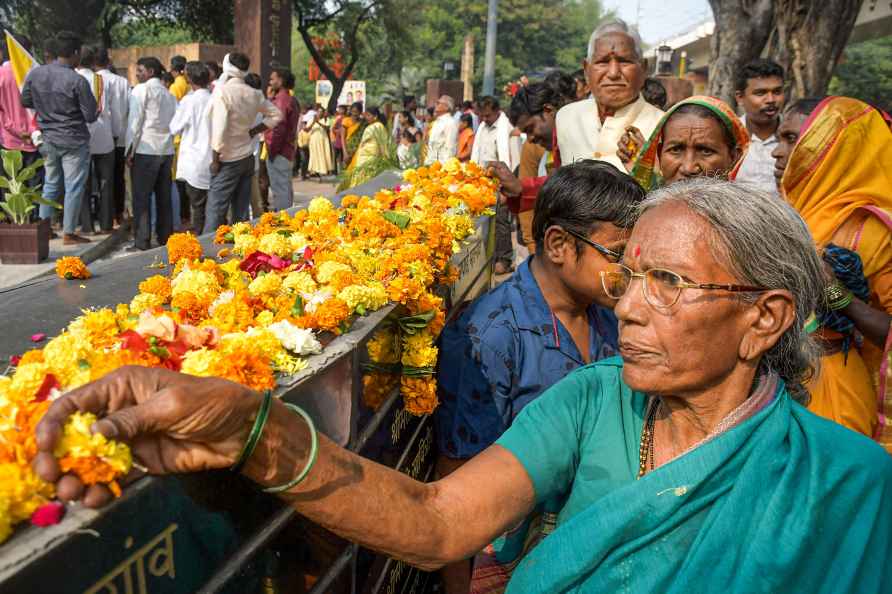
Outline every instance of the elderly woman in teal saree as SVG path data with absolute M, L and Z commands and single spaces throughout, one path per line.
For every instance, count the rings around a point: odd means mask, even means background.
M 103 486 L 84 488 L 74 476 L 63 476 L 52 454 L 66 417 L 77 409 L 101 415 L 94 429 L 110 437 L 133 442 L 135 455 L 154 474 L 233 467 L 315 522 L 357 543 L 429 570 L 468 557 L 523 520 L 536 504 L 560 494 L 567 498 L 555 528 L 519 565 L 508 587 L 509 594 L 573 592 L 818 592 L 837 594 L 883 591 L 892 551 L 892 459 L 873 441 L 809 412 L 799 403 L 808 398 L 802 386 L 820 353 L 804 327 L 821 294 L 822 268 L 806 226 L 787 204 L 767 194 L 726 182 L 703 179 L 673 184 L 648 196 L 621 261 L 602 274 L 605 292 L 617 299 L 621 357 L 577 369 L 524 409 L 500 440 L 444 479 L 426 484 L 344 450 L 323 436 L 313 439 L 313 427 L 279 401 L 271 403 L 268 417 L 257 415 L 263 396 L 216 378 L 196 378 L 155 369 L 127 368 L 64 395 L 53 403 L 38 427 L 37 473 L 56 484 L 59 497 L 97 507 L 110 499 Z M 256 446 L 244 461 L 241 453 L 250 434 Z M 599 249 L 582 241 L 574 249 Z

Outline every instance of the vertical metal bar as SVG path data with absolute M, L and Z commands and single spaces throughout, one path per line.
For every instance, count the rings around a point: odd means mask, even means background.
M 483 86 L 483 95 L 493 95 L 495 88 L 495 64 L 497 33 L 497 16 L 498 0 L 488 0 L 488 9 L 485 54 Z

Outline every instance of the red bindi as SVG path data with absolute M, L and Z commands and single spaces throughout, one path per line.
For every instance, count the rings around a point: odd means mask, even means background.
M 640 246 L 639 244 L 639 246 L 635 246 L 634 251 L 634 256 L 637 257 L 639 256 L 641 251 Z

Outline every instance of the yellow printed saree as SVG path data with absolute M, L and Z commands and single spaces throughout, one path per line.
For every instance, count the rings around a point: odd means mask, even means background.
M 805 123 L 800 139 L 792 153 L 782 181 L 784 195 L 806 221 L 819 247 L 832 243 L 857 252 L 861 259 L 870 290 L 870 305 L 879 310 L 892 314 L 892 133 L 879 112 L 861 101 L 844 97 L 830 97 L 820 105 Z M 861 346 L 846 353 L 838 352 L 823 357 L 820 373 L 809 386 L 812 396 L 810 410 L 867 435 L 871 435 L 892 453 L 892 328 L 882 348 L 865 339 Z M 820 329 L 820 338 L 831 342 L 836 338 L 831 331 Z

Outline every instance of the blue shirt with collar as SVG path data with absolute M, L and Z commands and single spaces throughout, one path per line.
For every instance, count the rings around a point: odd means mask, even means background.
M 444 329 L 441 340 L 438 379 L 440 405 L 434 415 L 440 452 L 451 458 L 464 459 L 472 457 L 494 443 L 510 425 L 521 409 L 570 372 L 583 365 L 584 361 L 569 332 L 552 313 L 529 267 L 531 256 L 503 283 L 471 303 L 461 315 Z M 617 321 L 611 310 L 594 304 L 589 307 L 590 339 L 589 355 L 592 362 L 616 355 L 618 334 Z

